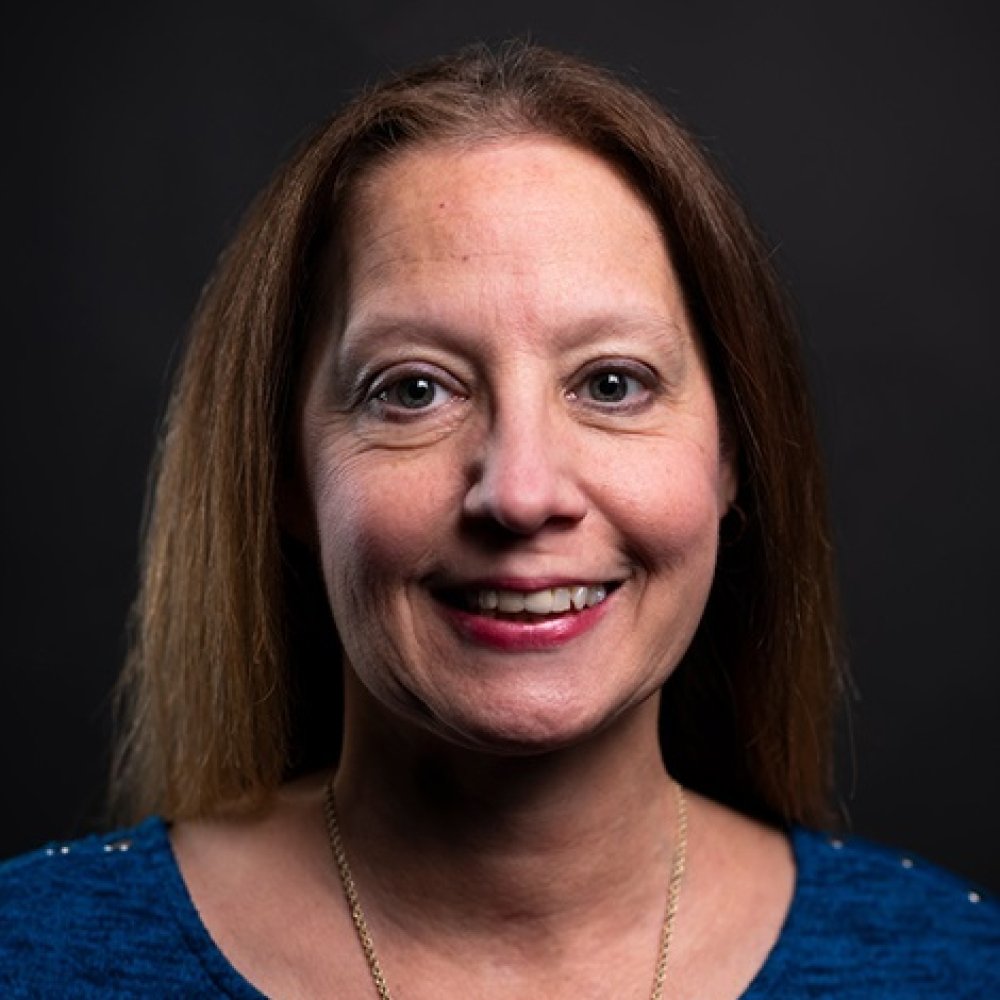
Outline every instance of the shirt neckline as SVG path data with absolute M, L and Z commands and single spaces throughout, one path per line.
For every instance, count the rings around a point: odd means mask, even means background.
M 266 995 L 238 971 L 219 947 L 202 920 L 184 879 L 169 839 L 168 826 L 161 817 L 150 817 L 136 829 L 136 837 L 147 841 L 152 862 L 157 868 L 168 904 L 188 946 L 201 965 L 206 974 L 223 993 L 240 1000 L 267 1000 Z M 787 833 L 793 854 L 795 877 L 792 897 L 774 945 L 744 991 L 736 1000 L 765 1000 L 769 997 L 782 995 L 779 989 L 791 964 L 790 959 L 802 920 L 808 888 L 813 879 L 814 852 L 809 850 L 808 840 L 816 834 L 794 825 Z

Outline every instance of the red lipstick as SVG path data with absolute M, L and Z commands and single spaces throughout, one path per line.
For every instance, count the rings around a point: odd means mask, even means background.
M 438 605 L 449 623 L 463 639 L 473 644 L 508 653 L 553 650 L 568 643 L 593 629 L 605 615 L 617 592 L 611 592 L 601 603 L 580 610 L 542 616 L 537 619 L 496 617 L 444 604 Z

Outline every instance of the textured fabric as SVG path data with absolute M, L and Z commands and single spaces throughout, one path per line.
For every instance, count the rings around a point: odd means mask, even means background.
M 0 997 L 11 998 L 262 997 L 219 952 L 197 915 L 176 864 L 163 822 L 152 818 L 132 830 L 49 847 L 0 865 Z M 841 841 L 797 828 L 791 835 L 798 870 L 795 895 L 779 941 L 742 1000 L 917 998 L 1000 998 L 1000 903 L 927 863 L 856 840 Z
M 797 868 L 795 895 L 779 940 L 742 1000 L 793 998 L 853 1000 L 936 998 L 942 1000 L 1000 1000 L 1000 902 L 958 878 L 915 857 L 873 845 L 861 839 L 836 839 L 812 831 L 794 830 L 792 838 Z
M 215 946 L 196 913 L 178 869 L 162 821 L 154 818 L 129 831 L 46 848 L 0 865 L 0 997 L 93 1000 L 100 998 L 172 998 L 227 997 L 260 1000 L 262 995 L 239 975 Z

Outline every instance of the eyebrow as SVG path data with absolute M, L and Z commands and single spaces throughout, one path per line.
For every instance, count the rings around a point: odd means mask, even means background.
M 366 346 L 373 341 L 382 344 L 393 341 L 430 343 L 466 354 L 481 339 L 472 329 L 448 321 L 416 315 L 403 315 L 385 312 L 366 317 L 357 322 L 348 322 L 342 332 L 335 353 L 341 363 L 366 353 Z M 558 351 L 566 351 L 599 338 L 619 336 L 625 340 L 634 335 L 650 336 L 672 354 L 683 354 L 687 345 L 694 337 L 694 332 L 672 316 L 646 310 L 622 311 L 609 310 L 593 313 L 552 328 L 550 332 L 551 342 Z

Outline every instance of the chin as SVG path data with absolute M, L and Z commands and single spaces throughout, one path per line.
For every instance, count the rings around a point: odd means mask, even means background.
M 528 757 L 557 752 L 581 745 L 610 726 L 618 714 L 588 710 L 580 705 L 530 705 L 511 706 L 505 711 L 503 706 L 494 705 L 487 716 L 477 713 L 454 719 L 443 734 L 441 723 L 432 727 L 435 733 L 468 750 L 504 757 Z

